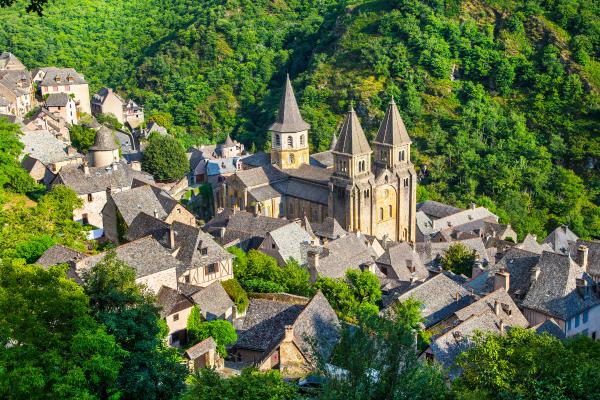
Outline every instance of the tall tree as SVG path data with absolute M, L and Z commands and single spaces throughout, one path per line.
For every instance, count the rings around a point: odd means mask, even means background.
M 123 399 L 177 399 L 184 389 L 184 379 L 187 374 L 187 370 L 176 350 L 167 346 L 165 342 L 166 332 L 161 329 L 162 323 L 153 297 L 146 289 L 135 282 L 135 271 L 117 258 L 115 253 L 111 252 L 100 262 L 84 274 L 85 290 L 89 297 L 94 317 L 107 326 L 108 332 L 114 335 L 117 341 L 128 353 L 118 380 Z
M 180 143 L 172 137 L 155 134 L 150 137 L 149 144 L 143 154 L 142 166 L 145 171 L 153 175 L 156 179 L 164 181 L 174 181 L 183 178 L 189 169 L 189 164 L 184 150 Z

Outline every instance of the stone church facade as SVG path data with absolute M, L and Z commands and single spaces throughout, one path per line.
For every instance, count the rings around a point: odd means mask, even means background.
M 217 207 L 238 208 L 266 216 L 291 219 L 307 217 L 311 223 L 320 223 L 328 216 L 334 217 L 347 231 L 357 231 L 380 238 L 386 236 L 393 240 L 415 242 L 416 226 L 416 173 L 410 158 L 411 141 L 393 99 L 389 105 L 372 146 L 368 142 L 355 112 L 352 107 L 348 112 L 340 130 L 329 151 L 310 155 L 307 137 L 311 126 L 302 119 L 288 76 L 284 89 L 277 119 L 270 128 L 272 148 L 269 162 L 240 171 L 226 179 L 215 191 L 215 202 Z

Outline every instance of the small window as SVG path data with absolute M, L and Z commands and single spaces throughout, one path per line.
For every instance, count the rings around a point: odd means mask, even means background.
M 190 275 L 185 275 L 184 278 L 185 283 L 190 283 Z
M 201 250 L 200 251 L 202 256 L 206 256 L 208 253 L 208 249 L 206 248 L 201 248 Z
M 380 268 L 382 273 L 387 276 L 388 272 L 388 271 L 387 267 L 382 267 Z
M 370 194 L 368 189 L 364 191 L 364 198 L 369 198 L 369 194 Z
M 180 215 L 181 213 L 181 208 L 177 208 L 177 211 Z
M 279 134 L 275 134 L 275 142 L 277 146 L 280 146 L 281 145 L 280 136 Z
M 178 321 L 179 319 L 179 314 L 177 313 L 178 314 L 174 314 L 173 317 L 173 321 Z
M 389 213 L 389 217 L 391 218 L 393 213 L 393 209 L 392 205 L 389 205 L 388 208 Z
M 274 243 L 271 244 L 272 248 L 272 249 L 276 249 L 276 244 Z
M 92 202 L 93 201 L 93 197 L 92 193 L 88 193 L 87 198 L 88 202 Z
M 295 161 L 295 156 L 292 154 L 290 154 L 288 160 L 289 164 L 293 164 Z
M 302 147 L 305 143 L 304 135 L 300 135 L 300 144 Z
M 384 209 L 382 208 L 380 208 L 380 220 L 383 220 L 384 218 Z
M 587 310 L 586 309 L 583 313 L 583 323 L 587 323 L 588 321 L 589 315 L 589 311 Z
M 580 323 L 580 317 L 578 314 L 575 318 L 575 327 L 579 327 Z
M 290 134 L 290 136 L 288 136 L 287 141 L 288 147 L 293 147 L 293 138 Z
M 215 262 L 214 264 L 211 264 L 206 267 L 206 274 L 213 274 L 217 272 L 218 270 L 218 266 Z

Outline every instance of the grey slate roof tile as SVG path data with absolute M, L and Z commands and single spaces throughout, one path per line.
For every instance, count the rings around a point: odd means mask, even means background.
M 223 287 L 220 281 L 217 281 L 205 287 L 201 288 L 197 291 L 189 295 L 194 302 L 199 307 L 202 314 L 207 320 L 220 319 L 225 318 L 227 311 L 235 305 Z
M 392 146 L 396 146 L 413 143 L 410 139 L 405 126 L 397 108 L 396 104 L 392 98 L 389 104 L 378 131 L 376 138 L 374 142 L 377 143 L 386 144 Z
M 353 108 L 351 108 L 348 112 L 340 131 L 338 140 L 334 149 L 333 152 L 349 155 L 371 154 L 371 149 L 359 121 Z
M 278 115 L 276 120 L 269 129 L 270 130 L 284 133 L 305 131 L 309 129 L 310 125 L 305 122 L 302 118 L 297 104 L 289 76 L 287 74 L 283 93 L 280 102 Z

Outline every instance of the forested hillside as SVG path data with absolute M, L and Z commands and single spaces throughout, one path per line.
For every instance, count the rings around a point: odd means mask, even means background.
M 31 67 L 52 64 L 76 67 L 92 83 L 92 91 L 108 84 L 141 101 L 160 123 L 166 124 L 186 144 L 221 140 L 227 133 L 259 149 L 268 144 L 266 131 L 276 112 L 281 87 L 286 71 L 292 76 L 305 119 L 312 124 L 311 139 L 313 151 L 325 150 L 349 103 L 353 101 L 367 135 L 374 135 L 388 100 L 394 95 L 413 139 L 413 160 L 422 176 L 419 197 L 465 205 L 472 201 L 493 208 L 504 220 L 512 223 L 521 236 L 528 231 L 542 235 L 562 222 L 584 237 L 600 237 L 600 113 L 598 104 L 600 84 L 600 2 L 592 0 L 387 0 L 346 1 L 342 0 L 110 0 L 51 0 L 43 17 L 25 14 L 25 2 L 0 11 L 0 49 L 13 52 Z

